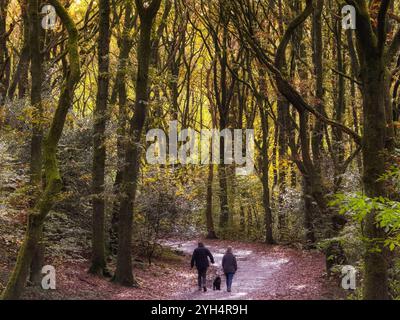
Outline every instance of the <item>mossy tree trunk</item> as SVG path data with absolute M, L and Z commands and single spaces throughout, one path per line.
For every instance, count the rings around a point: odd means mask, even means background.
M 78 46 L 78 32 L 74 22 L 64 7 L 56 0 L 49 0 L 49 3 L 54 6 L 59 17 L 67 31 L 69 36 L 67 46 L 69 62 L 69 69 L 65 80 L 62 85 L 61 92 L 56 111 L 48 133 L 44 141 L 43 152 L 43 157 L 46 188 L 42 193 L 33 209 L 29 212 L 28 219 L 27 228 L 24 241 L 19 251 L 16 264 L 13 270 L 6 287 L 2 295 L 2 299 L 18 299 L 21 295 L 23 291 L 29 271 L 29 268 L 38 244 L 41 240 L 44 221 L 56 201 L 62 186 L 61 176 L 59 170 L 56 157 L 58 143 L 62 134 L 67 114 L 73 102 L 74 87 L 80 76 L 80 72 Z
M 145 7 L 142 0 L 135 0 L 140 19 L 140 34 L 137 55 L 138 66 L 135 91 L 136 95 L 133 116 L 130 121 L 129 136 L 126 143 L 125 156 L 125 163 L 124 174 L 121 185 L 120 205 L 118 227 L 118 242 L 117 265 L 116 271 L 114 277 L 115 282 L 125 286 L 136 286 L 137 284 L 133 276 L 132 263 L 132 238 L 133 208 L 137 186 L 141 154 L 139 146 L 146 118 L 149 100 L 149 92 L 148 88 L 151 45 L 151 32 L 155 18 L 160 7 L 161 0 L 154 0 Z
M 376 24 L 372 23 L 367 1 L 363 0 L 350 1 L 345 1 L 356 8 L 357 16 L 357 24 L 356 31 L 358 56 L 360 63 L 360 70 L 362 83 L 363 109 L 363 126 L 364 130 L 363 141 L 363 183 L 365 194 L 369 197 L 385 197 L 388 193 L 383 182 L 379 178 L 385 173 L 387 158 L 393 147 L 393 120 L 391 106 L 386 102 L 390 100 L 388 86 L 388 71 L 391 66 L 394 57 L 400 49 L 400 29 L 394 36 L 393 40 L 388 44 L 387 37 L 387 14 L 392 0 L 382 0 L 379 5 L 379 11 Z M 376 223 L 377 211 L 372 211 L 367 216 L 365 220 L 364 232 L 366 249 L 364 260 L 365 266 L 365 274 L 363 295 L 366 300 L 388 299 L 388 263 L 389 257 L 383 243 L 386 236 L 384 231 Z

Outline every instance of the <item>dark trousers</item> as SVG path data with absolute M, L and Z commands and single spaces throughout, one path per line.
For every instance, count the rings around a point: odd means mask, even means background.
M 201 269 L 199 270 L 198 268 L 198 286 L 199 288 L 206 287 L 206 277 L 207 269 Z

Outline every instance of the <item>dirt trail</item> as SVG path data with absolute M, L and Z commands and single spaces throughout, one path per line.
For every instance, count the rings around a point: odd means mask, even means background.
M 209 289 L 206 293 L 197 291 L 197 273 L 195 269 L 190 270 L 190 257 L 197 244 L 197 241 L 169 241 L 163 243 L 185 254 L 171 258 L 165 258 L 150 266 L 145 264 L 135 265 L 134 271 L 136 278 L 140 284 L 140 288 L 124 287 L 116 285 L 107 279 L 94 276 L 87 273 L 89 266 L 88 261 L 65 262 L 54 261 L 57 271 L 57 290 L 51 291 L 37 290 L 28 286 L 23 299 L 80 299 L 101 300 L 105 299 L 114 300 L 295 300 L 333 299 L 339 297 L 335 289 L 339 285 L 326 281 L 323 255 L 317 252 L 302 251 L 280 246 L 269 246 L 259 243 L 251 243 L 220 241 L 206 241 L 206 245 L 214 256 L 216 264 L 209 269 L 207 286 Z M 222 291 L 212 291 L 212 281 L 216 273 L 221 271 L 221 260 L 227 246 L 232 246 L 238 261 L 238 270 L 235 276 L 231 293 L 226 292 L 225 278 L 222 274 Z M 0 262 L 0 286 L 5 283 L 11 263 L 7 262 L 3 267 Z
M 279 246 L 266 246 L 262 244 L 252 244 L 222 241 L 208 241 L 206 245 L 212 253 L 215 259 L 215 265 L 210 268 L 208 275 L 208 291 L 204 293 L 197 290 L 197 275 L 194 269 L 188 280 L 193 284 L 184 292 L 179 293 L 172 299 L 191 300 L 203 299 L 208 300 L 261 299 L 330 299 L 329 285 L 324 277 L 324 258 L 320 253 L 301 251 Z M 226 292 L 225 277 L 222 276 L 222 291 L 212 291 L 212 280 L 217 272 L 222 274 L 221 261 L 224 253 L 228 245 L 232 246 L 238 261 L 238 270 L 235 275 L 231 294 Z M 190 255 L 198 244 L 194 241 L 181 242 L 176 241 L 168 241 L 166 245 Z

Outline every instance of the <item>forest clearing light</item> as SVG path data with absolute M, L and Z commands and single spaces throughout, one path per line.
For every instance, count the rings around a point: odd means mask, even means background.
M 161 129 L 153 129 L 149 131 L 146 136 L 146 142 L 152 142 L 146 152 L 146 159 L 149 164 L 156 164 L 163 165 L 179 163 L 183 165 L 193 164 L 194 165 L 220 164 L 223 159 L 223 164 L 230 165 L 235 164 L 242 167 L 236 167 L 236 175 L 251 175 L 254 171 L 254 129 L 225 129 L 221 131 L 215 129 L 211 130 L 202 130 L 199 132 L 190 128 L 182 130 L 178 132 L 178 121 L 171 121 L 168 134 L 168 142 L 166 133 Z M 224 150 L 223 158 L 221 156 L 221 146 Z M 245 144 L 243 147 L 243 140 L 245 137 Z M 168 160 L 167 157 L 167 144 L 168 146 Z

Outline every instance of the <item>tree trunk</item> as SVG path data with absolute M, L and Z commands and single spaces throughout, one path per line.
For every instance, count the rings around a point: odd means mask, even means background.
M 251 237 L 252 230 L 253 226 L 253 222 L 251 209 L 250 206 L 247 208 L 247 236 L 249 240 Z
M 30 59 L 30 55 L 29 30 L 30 26 L 27 7 L 29 2 L 26 0 L 22 0 L 20 2 L 22 21 L 23 19 L 23 35 L 24 39 L 19 61 L 9 88 L 8 91 L 8 97 L 11 101 L 14 97 L 15 92 L 18 85 L 18 96 L 21 100 L 24 97 L 28 88 L 28 70 Z M 41 64 L 41 61 L 38 63 Z
M 4 104 L 6 97 L 9 84 L 10 70 L 10 58 L 7 46 L 7 37 L 8 39 L 7 30 L 7 14 L 8 10 L 9 0 L 0 0 L 0 107 Z
M 229 116 L 233 92 L 235 85 L 235 81 L 233 78 L 229 84 L 228 79 L 229 74 L 228 71 L 228 41 L 229 36 L 228 29 L 229 19 L 227 15 L 227 8 L 224 2 L 222 2 L 219 8 L 219 15 L 222 29 L 221 40 L 218 39 L 218 35 L 214 33 L 213 39 L 215 51 L 218 52 L 219 70 L 218 69 L 216 64 L 214 64 L 214 90 L 216 97 L 219 115 L 219 130 L 222 131 L 228 128 L 229 120 Z M 220 218 L 219 225 L 221 229 L 227 228 L 230 220 L 230 214 L 228 196 L 228 188 L 227 167 L 225 163 L 225 139 L 221 134 L 220 141 L 220 163 L 218 166 L 219 187 L 220 210 Z M 218 71 L 219 71 L 219 83 L 218 80 Z
M 323 79 L 323 58 L 322 54 L 323 50 L 322 37 L 322 15 L 324 0 L 317 0 L 313 16 L 313 29 L 312 33 L 313 49 L 313 56 L 314 70 L 316 78 L 316 84 L 315 97 L 317 100 L 316 109 L 320 114 L 324 114 L 323 102 L 324 96 Z M 321 159 L 323 147 L 322 141 L 323 141 L 324 124 L 318 117 L 315 121 L 314 127 L 312 133 L 312 142 L 313 168 L 316 175 L 321 175 Z
M 56 12 L 60 18 L 69 35 L 68 42 L 69 72 L 62 86 L 57 108 L 48 134 L 44 142 L 44 151 L 43 153 L 46 187 L 35 206 L 30 212 L 28 216 L 28 223 L 24 241 L 19 251 L 16 264 L 5 289 L 2 296 L 3 299 L 17 299 L 21 296 L 29 271 L 29 267 L 38 244 L 41 240 L 41 233 L 44 221 L 54 204 L 62 186 L 61 176 L 58 168 L 56 156 L 58 143 L 62 134 L 67 114 L 69 109 L 72 105 L 73 99 L 74 88 L 80 77 L 79 57 L 78 48 L 78 32 L 73 21 L 63 6 L 56 0 L 49 0 L 49 3 L 55 7 Z
M 105 202 L 104 198 L 105 186 L 106 139 L 105 134 L 107 116 L 107 104 L 109 85 L 109 59 L 110 37 L 110 4 L 109 0 L 100 0 L 99 5 L 99 27 L 98 50 L 98 86 L 96 102 L 96 107 L 94 111 L 93 146 L 92 188 L 93 192 L 92 243 L 92 251 L 91 264 L 89 272 L 98 275 L 104 275 L 108 274 L 106 267 L 105 240 Z
M 119 44 L 120 50 L 118 60 L 118 67 L 113 90 L 111 97 L 110 105 L 115 105 L 118 101 L 119 115 L 118 113 L 117 146 L 117 150 L 118 166 L 113 188 L 115 197 L 112 210 L 111 224 L 109 232 L 110 236 L 110 254 L 117 255 L 118 237 L 118 225 L 119 203 L 119 196 L 123 175 L 124 148 L 125 146 L 123 142 L 126 138 L 127 116 L 127 97 L 126 86 L 127 64 L 133 44 L 133 42 L 130 36 L 130 32 L 136 19 L 132 15 L 132 4 L 128 1 L 126 1 L 125 10 L 124 31 L 120 40 L 119 38 Z
M 244 234 L 246 226 L 245 225 L 245 211 L 242 203 L 240 203 L 240 230 L 242 234 Z
M 285 97 L 281 95 L 278 95 L 277 108 L 278 117 L 277 121 L 278 131 L 278 178 L 279 193 L 278 200 L 279 207 L 278 214 L 278 220 L 279 230 L 286 230 L 286 214 L 282 208 L 283 199 L 286 192 L 287 181 L 288 163 L 288 141 L 287 132 L 289 128 L 289 122 L 290 118 L 289 109 L 290 105 Z M 284 68 L 286 69 L 286 65 Z
M 225 228 L 228 226 L 229 222 L 229 215 L 228 192 L 228 187 L 227 178 L 226 165 L 222 163 L 221 162 L 218 166 L 218 172 L 219 180 L 220 192 L 219 196 L 220 200 L 220 211 L 221 209 L 219 224 L 220 228 Z M 225 143 L 221 142 L 221 146 L 225 145 L 223 144 Z M 224 150 L 222 146 L 221 150 Z M 224 140 L 223 138 L 220 139 Z
M 336 45 L 337 65 L 337 69 L 341 74 L 337 74 L 337 86 L 336 93 L 337 91 L 336 100 L 334 114 L 335 122 L 343 123 L 344 118 L 346 110 L 345 91 L 345 85 L 344 78 L 342 74 L 346 73 L 345 67 L 343 59 L 342 45 L 342 27 L 340 21 L 336 21 L 336 25 L 335 29 L 336 33 Z M 343 137 L 343 132 L 336 128 L 333 129 L 334 143 L 333 147 L 334 155 L 334 167 L 335 173 L 334 180 L 335 190 L 339 190 L 342 180 L 342 169 L 344 164 L 345 158 L 345 147 Z
M 267 116 L 260 105 L 260 110 L 262 130 L 262 146 L 261 165 L 262 175 L 261 179 L 263 190 L 263 197 L 262 195 L 264 211 L 265 231 L 265 242 L 268 244 L 273 244 L 274 242 L 272 228 L 272 212 L 270 202 L 269 176 L 269 168 L 268 145 L 268 136 L 269 132 Z
M 135 92 L 136 98 L 134 109 L 134 116 L 130 119 L 129 138 L 126 145 L 124 174 L 121 189 L 118 231 L 118 243 L 117 266 L 114 281 L 122 285 L 129 286 L 137 286 L 137 282 L 134 278 L 132 268 L 132 234 L 133 212 L 133 206 L 135 199 L 139 169 L 141 152 L 140 143 L 143 129 L 146 118 L 149 96 L 148 84 L 149 80 L 149 71 L 151 47 L 151 31 L 155 17 L 160 7 L 161 0 L 154 0 L 145 8 L 141 0 L 136 0 L 136 5 L 139 15 L 141 23 L 140 30 L 140 35 L 137 54 L 138 67 Z
M 35 63 L 31 63 L 31 79 L 32 83 L 31 90 L 31 104 L 34 109 L 33 118 L 31 144 L 30 173 L 30 182 L 34 189 L 33 191 L 35 195 L 39 194 L 42 187 L 42 142 L 43 138 L 42 117 L 43 112 L 41 95 L 42 85 L 42 56 L 40 50 L 40 30 L 39 7 L 39 0 L 31 0 L 28 5 L 29 25 L 29 38 L 30 60 Z M 41 275 L 41 271 L 44 260 L 44 246 L 42 240 L 38 245 L 32 261 L 30 279 L 32 283 L 39 284 Z M 39 235 L 41 239 L 43 230 L 39 230 Z
M 212 207 L 213 209 L 213 201 L 212 203 L 213 195 L 213 190 L 212 186 L 213 186 L 214 167 L 212 163 L 210 161 L 209 168 L 209 173 L 207 183 L 207 191 L 206 212 L 206 222 L 208 235 L 207 233 L 207 239 L 216 239 L 218 238 L 215 232 L 214 225 Z
M 364 133 L 363 138 L 363 161 L 364 165 L 363 182 L 365 192 L 368 197 L 378 197 L 386 194 L 383 182 L 377 180 L 385 173 L 386 141 L 386 133 L 384 85 L 384 68 L 381 62 L 374 59 L 369 61 L 362 74 L 363 84 Z M 366 241 L 365 268 L 364 293 L 364 298 L 368 300 L 377 299 L 388 299 L 387 249 L 383 248 L 381 243 L 375 241 L 385 239 L 385 232 L 376 225 L 376 216 L 377 212 L 373 211 L 367 215 L 365 222 L 365 235 L 370 241 Z M 375 248 L 380 248 L 382 252 L 376 252 Z
M 366 196 L 373 198 L 380 197 L 386 197 L 391 193 L 386 190 L 384 182 L 379 179 L 385 173 L 388 154 L 391 150 L 393 141 L 392 129 L 392 110 L 387 109 L 391 107 L 387 104 L 389 92 L 387 86 L 388 69 L 393 59 L 400 47 L 400 42 L 394 40 L 388 49 L 386 46 L 387 40 L 387 14 L 391 1 L 375 2 L 379 12 L 375 24 L 371 23 L 371 18 L 366 2 L 358 1 L 357 10 L 357 26 L 356 30 L 358 55 L 360 63 L 360 70 L 362 83 L 363 109 L 363 126 L 364 130 L 363 139 L 363 185 Z M 373 210 L 365 217 L 364 232 L 366 249 L 364 258 L 365 268 L 365 274 L 363 295 L 365 300 L 380 300 L 389 298 L 388 287 L 388 261 L 389 257 L 383 243 L 386 237 L 385 232 L 377 224 L 376 217 L 378 212 Z M 394 37 L 399 37 L 400 33 Z
M 316 240 L 315 236 L 314 225 L 314 213 L 313 198 L 310 191 L 309 184 L 306 180 L 306 177 L 303 177 L 302 190 L 303 192 L 302 197 L 303 195 L 304 211 L 304 225 L 306 233 L 306 240 L 307 244 L 312 245 L 314 244 Z

